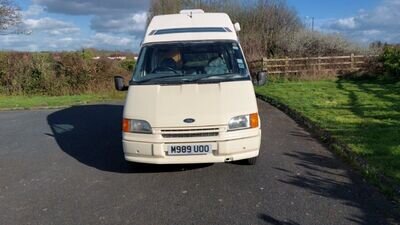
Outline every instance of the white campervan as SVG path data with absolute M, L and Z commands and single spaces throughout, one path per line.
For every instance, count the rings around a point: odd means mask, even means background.
M 126 160 L 143 163 L 160 164 L 209 163 L 245 160 L 250 164 L 254 164 L 259 153 L 261 137 L 260 120 L 252 80 L 236 33 L 240 30 L 239 24 L 233 24 L 226 13 L 205 13 L 201 10 L 183 10 L 178 14 L 155 16 L 148 26 L 133 76 L 127 87 L 121 77 L 115 77 L 116 90 L 128 90 L 123 115 L 123 148 Z M 256 83 L 265 83 L 265 74 L 259 73 Z

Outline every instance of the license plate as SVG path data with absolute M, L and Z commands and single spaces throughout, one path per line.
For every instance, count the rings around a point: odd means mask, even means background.
M 210 144 L 181 144 L 177 145 L 168 145 L 167 149 L 168 151 L 168 155 L 203 155 L 210 154 L 212 151 L 212 145 Z

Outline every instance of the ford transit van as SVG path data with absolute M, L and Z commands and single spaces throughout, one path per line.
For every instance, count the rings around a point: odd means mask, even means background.
M 127 86 L 122 77 L 115 77 L 116 90 L 128 91 L 124 108 L 122 125 L 123 135 L 123 148 L 126 160 L 136 162 L 158 164 L 215 163 L 241 160 L 254 165 L 259 154 L 261 138 L 260 120 L 253 85 L 265 83 L 265 75 L 261 72 L 253 82 L 237 36 L 241 25 L 232 23 L 228 15 L 223 13 L 205 13 L 201 10 L 184 10 L 177 14 L 156 16 L 151 20 L 144 37 L 134 73 Z

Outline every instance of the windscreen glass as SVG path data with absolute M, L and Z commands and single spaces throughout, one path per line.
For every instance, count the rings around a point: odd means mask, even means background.
M 189 43 L 157 44 L 144 46 L 141 52 L 132 81 L 138 84 L 158 83 L 205 82 L 217 82 L 237 80 L 250 79 L 249 75 L 241 50 L 236 42 L 204 42 L 200 43 Z

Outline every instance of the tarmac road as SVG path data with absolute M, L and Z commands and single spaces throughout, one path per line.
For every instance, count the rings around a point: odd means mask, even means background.
M 263 137 L 261 153 L 256 166 L 248 166 L 237 163 L 194 165 L 173 165 L 162 166 L 131 164 L 124 162 L 121 145 L 120 122 L 123 107 L 118 104 L 110 104 L 78 106 L 57 110 L 41 110 L 0 112 L 0 224 L 215 224 L 269 224 L 273 225 L 344 224 L 380 224 L 397 223 L 388 214 L 395 206 L 386 199 L 308 133 L 282 112 L 259 100 L 259 108 L 262 121 Z

